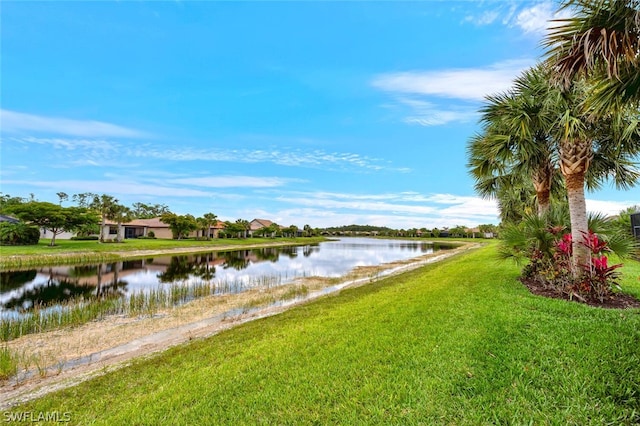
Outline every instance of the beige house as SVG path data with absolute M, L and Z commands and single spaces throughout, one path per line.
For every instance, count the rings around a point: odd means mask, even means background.
M 121 231 L 122 232 L 121 239 L 137 238 L 143 236 L 149 236 L 149 232 L 153 232 L 156 238 L 165 239 L 170 239 L 174 237 L 168 224 L 163 223 L 159 217 L 150 219 L 136 219 L 123 224 Z M 111 221 L 106 221 L 105 228 L 105 235 L 110 239 L 116 239 L 118 236 L 118 223 Z M 219 232 L 224 229 L 224 223 L 218 220 L 214 225 L 209 228 L 208 238 L 218 238 Z M 197 230 L 189 233 L 190 238 L 201 236 L 202 230 Z
M 253 236 L 254 232 L 267 227 L 271 226 L 274 222 L 264 219 L 253 219 L 250 223 L 249 236 Z

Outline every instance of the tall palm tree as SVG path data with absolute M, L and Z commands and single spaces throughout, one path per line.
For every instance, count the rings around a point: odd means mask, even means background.
M 552 190 L 561 191 L 558 182 L 554 185 L 555 165 L 553 142 L 550 132 L 552 121 L 546 102 L 550 88 L 548 81 L 548 73 L 542 64 L 524 72 L 516 81 L 513 89 L 509 92 L 487 97 L 487 103 L 481 110 L 484 133 L 472 138 L 468 151 L 470 160 L 468 164 L 471 173 L 476 180 L 476 190 L 485 197 L 497 197 L 498 193 L 509 194 L 508 188 L 518 187 L 526 189 L 532 183 L 535 191 L 538 216 L 549 210 Z
M 618 188 L 627 188 L 635 184 L 640 176 L 637 166 L 637 157 L 640 153 L 640 135 L 638 123 L 639 116 L 638 111 L 622 106 L 596 120 L 593 112 L 584 106 L 590 89 L 584 80 L 572 84 L 563 91 L 548 82 L 546 86 L 535 74 L 539 68 L 522 75 L 510 93 L 488 98 L 489 103 L 483 110 L 484 134 L 473 140 L 469 149 L 471 171 L 476 179 L 476 189 L 482 194 L 509 194 L 509 190 L 500 189 L 522 181 L 524 175 L 535 181 L 540 216 L 548 207 L 540 207 L 540 201 L 545 202 L 544 190 L 549 178 L 549 169 L 558 159 L 567 192 L 570 213 L 573 242 L 573 270 L 576 275 L 581 274 L 581 266 L 590 263 L 588 249 L 581 243 L 588 230 L 585 189 L 597 189 L 605 180 L 611 180 Z M 507 201 L 515 200 L 507 197 Z
M 551 101 L 556 111 L 555 136 L 559 145 L 560 169 L 565 181 L 569 206 L 573 247 L 573 266 L 575 275 L 581 274 L 581 265 L 589 264 L 589 250 L 581 243 L 588 232 L 588 224 L 585 197 L 585 188 L 594 189 L 600 186 L 603 181 L 610 180 L 619 188 L 625 189 L 634 185 L 640 177 L 636 159 L 640 152 L 640 135 L 638 123 L 638 111 L 626 108 L 617 109 L 595 120 L 592 111 L 585 109 L 584 104 L 589 92 L 589 86 L 582 80 L 573 83 L 565 90 L 556 92 Z
M 100 195 L 92 194 L 93 196 L 92 200 L 90 204 L 90 208 L 96 211 L 101 217 L 101 226 L 99 239 L 100 243 L 105 241 L 105 231 L 106 221 L 109 217 L 113 208 L 117 205 L 118 202 L 119 201 L 112 196 L 104 194 Z
M 202 238 L 209 238 L 209 234 L 211 226 L 215 224 L 217 220 L 217 216 L 212 213 L 205 213 L 203 216 L 196 219 L 198 223 L 199 228 L 202 232 Z
M 640 101 L 640 58 L 638 54 L 640 50 L 640 0 L 567 0 L 561 8 L 570 9 L 574 12 L 574 17 L 553 21 L 557 24 L 544 42 L 548 50 L 547 57 L 554 66 L 560 80 L 566 88 L 581 74 L 591 77 L 595 82 L 589 101 L 597 112 L 606 112 L 620 103 Z
M 124 235 L 123 224 L 132 220 L 135 216 L 131 209 L 123 205 L 117 204 L 113 204 L 110 209 L 108 213 L 107 218 L 116 222 L 118 229 L 116 240 L 118 242 L 122 242 Z

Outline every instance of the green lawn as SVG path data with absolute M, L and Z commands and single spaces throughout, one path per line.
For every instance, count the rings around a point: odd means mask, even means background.
M 151 359 L 138 361 L 132 366 L 15 408 L 13 412 L 70 412 L 71 424 L 234 424 L 426 424 L 534 424 L 565 425 L 640 424 L 640 309 L 621 311 L 605 310 L 531 295 L 517 280 L 518 271 L 513 265 L 496 262 L 493 244 L 480 250 L 313 302 L 276 316 L 251 322 L 213 337 L 177 347 Z M 627 266 L 624 284 L 636 294 L 640 292 L 640 265 Z

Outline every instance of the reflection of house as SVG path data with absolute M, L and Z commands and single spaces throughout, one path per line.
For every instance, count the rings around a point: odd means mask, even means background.
M 122 224 L 122 238 L 137 238 L 143 236 L 148 236 L 152 231 L 156 238 L 171 239 L 173 235 L 169 225 L 162 222 L 159 217 L 149 219 L 136 219 Z M 105 229 L 109 238 L 116 239 L 118 232 L 118 223 L 111 221 L 106 221 Z M 218 234 L 225 227 L 223 222 L 218 221 L 209 228 L 209 232 L 205 235 L 211 238 L 218 238 Z M 198 230 L 189 234 L 189 237 L 201 236 L 202 230 Z

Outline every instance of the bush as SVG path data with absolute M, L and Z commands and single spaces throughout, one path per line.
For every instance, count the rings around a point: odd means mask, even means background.
M 147 233 L 147 237 L 151 238 L 155 238 L 155 233 L 154 231 L 150 231 Z
M 71 240 L 80 241 L 95 241 L 99 240 L 99 237 L 97 236 L 75 236 L 70 238 Z
M 139 236 L 135 238 L 137 239 L 156 239 L 156 237 L 155 236 L 151 236 L 147 235 L 149 236 Z
M 40 237 L 40 232 L 38 228 L 24 223 L 16 223 L 0 222 L 0 245 L 37 245 Z

